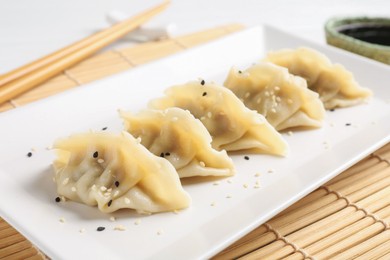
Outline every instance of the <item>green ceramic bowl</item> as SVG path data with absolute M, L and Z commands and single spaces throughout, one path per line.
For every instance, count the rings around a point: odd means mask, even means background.
M 387 64 L 390 64 L 390 18 L 352 17 L 354 18 L 333 18 L 326 22 L 325 27 L 326 39 L 328 44 L 368 57 Z

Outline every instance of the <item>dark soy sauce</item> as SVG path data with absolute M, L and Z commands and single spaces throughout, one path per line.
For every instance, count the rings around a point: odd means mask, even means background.
M 381 25 L 361 24 L 350 24 L 352 25 L 343 26 L 337 29 L 339 32 L 345 35 L 370 43 L 382 45 L 386 46 L 390 46 L 390 25 Z

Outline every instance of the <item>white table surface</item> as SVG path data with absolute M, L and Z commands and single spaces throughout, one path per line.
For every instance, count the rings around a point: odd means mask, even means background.
M 119 10 L 129 15 L 134 14 L 161 1 L 157 0 L 139 1 L 131 0 L 33 0 L 2 0 L 0 4 L 0 73 L 3 73 L 56 50 L 107 26 L 105 15 L 108 11 Z M 247 26 L 252 26 L 267 23 L 286 28 L 317 41 L 324 41 L 323 26 L 326 20 L 333 16 L 354 15 L 390 16 L 390 0 L 384 0 L 245 0 L 238 1 L 230 0 L 172 0 L 170 7 L 163 13 L 153 19 L 150 24 L 165 24 L 173 22 L 178 26 L 175 35 L 184 34 L 234 22 L 241 23 Z M 132 43 L 122 41 L 120 46 Z

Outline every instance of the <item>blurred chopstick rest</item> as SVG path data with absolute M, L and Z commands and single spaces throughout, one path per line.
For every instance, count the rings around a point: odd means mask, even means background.
M 175 23 L 170 23 L 166 24 L 162 24 L 154 25 L 149 24 L 145 24 L 141 26 L 137 29 L 129 33 L 122 38 L 131 41 L 142 42 L 155 41 L 170 38 L 175 31 L 176 31 L 177 27 Z M 117 10 L 113 10 L 106 14 L 106 19 L 109 24 L 115 24 L 122 21 L 126 19 L 127 16 L 123 13 Z

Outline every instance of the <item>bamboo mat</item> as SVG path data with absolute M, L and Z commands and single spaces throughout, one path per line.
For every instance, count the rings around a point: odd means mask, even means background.
M 390 230 L 389 226 L 390 216 L 390 143 L 364 159 L 293 205 L 218 254 L 214 259 L 322 259 L 390 259 Z M 89 82 L 172 54 L 218 38 L 241 29 L 241 25 L 228 25 L 209 30 L 184 36 L 166 40 L 141 44 L 134 47 L 110 51 L 98 54 L 69 69 L 38 87 L 0 106 L 0 112 L 8 110 L 28 103 Z M 0 259 L 45 259 L 44 255 L 5 221 L 0 218 Z

